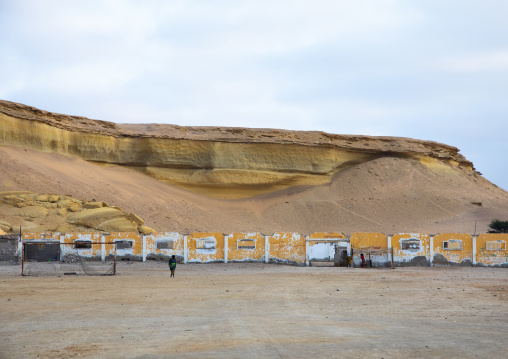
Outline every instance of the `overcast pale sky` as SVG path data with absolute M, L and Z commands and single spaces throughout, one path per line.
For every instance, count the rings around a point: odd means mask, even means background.
M 0 98 L 33 106 L 50 111 L 121 123 L 168 123 L 182 125 L 229 126 L 314 130 L 343 134 L 398 136 L 437 141 L 458 147 L 486 178 L 504 189 L 508 189 L 508 0 L 338 0 L 288 1 L 122 0 L 0 0 Z

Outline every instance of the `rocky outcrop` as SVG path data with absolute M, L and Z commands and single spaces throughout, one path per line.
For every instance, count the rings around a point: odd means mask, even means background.
M 451 166 L 473 170 L 473 165 L 458 153 L 457 148 L 435 142 L 393 137 L 378 137 L 330 134 L 316 131 L 310 132 L 262 129 L 203 127 L 186 127 L 159 124 L 139 125 L 124 125 L 43 111 L 32 107 L 6 101 L 0 101 L 0 144 L 25 146 L 44 151 L 50 151 L 77 156 L 97 163 L 130 167 L 162 181 L 209 196 L 223 198 L 241 198 L 269 192 L 297 185 L 311 185 L 327 183 L 335 173 L 361 163 L 384 157 L 412 158 L 425 163 L 441 162 Z
M 62 196 L 47 194 L 40 194 L 24 191 L 10 192 L 0 192 L 0 207 L 3 216 L 11 218 L 11 222 L 0 220 L 0 230 L 11 233 L 19 231 L 19 227 L 24 231 L 55 231 L 64 233 L 69 232 L 89 230 L 108 232 L 138 232 L 147 235 L 155 230 L 142 226 L 144 222 L 140 217 L 132 213 L 127 213 L 116 207 L 110 207 L 104 202 L 78 200 L 69 196 Z

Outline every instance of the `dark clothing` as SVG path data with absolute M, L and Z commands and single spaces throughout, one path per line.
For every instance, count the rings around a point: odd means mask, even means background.
M 175 258 L 171 258 L 169 261 L 169 266 L 171 270 L 175 270 L 176 266 L 176 260 Z
M 169 266 L 171 274 L 170 277 L 174 277 L 175 270 L 176 266 L 176 258 L 174 258 L 174 255 L 169 261 Z

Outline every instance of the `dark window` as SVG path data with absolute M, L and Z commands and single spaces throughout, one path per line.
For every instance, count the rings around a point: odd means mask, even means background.
M 92 243 L 89 241 L 75 241 L 74 244 L 74 249 L 91 249 L 92 247 Z
M 48 244 L 42 243 L 40 244 L 25 244 L 24 256 L 26 261 L 55 261 L 59 259 L 60 253 L 60 244 Z
M 254 239 L 239 239 L 237 243 L 237 249 L 255 249 L 256 247 L 256 240 Z
M 131 241 L 117 241 L 116 243 L 117 249 L 129 249 L 133 248 L 133 242 Z
M 174 249 L 174 241 L 157 241 L 156 244 L 156 249 Z

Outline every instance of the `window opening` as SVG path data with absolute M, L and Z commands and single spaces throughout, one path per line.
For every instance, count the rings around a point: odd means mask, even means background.
M 170 249 L 174 249 L 174 241 L 157 241 L 156 244 L 156 249 L 166 249 L 164 250 Z
M 463 244 L 462 240 L 449 240 L 443 242 L 443 249 L 446 250 L 462 250 L 463 248 Z
M 487 241 L 486 244 L 486 250 L 492 250 L 490 251 L 497 250 L 506 250 L 506 242 L 501 240 L 497 240 L 499 241 Z
M 118 249 L 129 249 L 133 248 L 133 242 L 131 241 L 116 241 L 117 250 Z
M 74 241 L 74 249 L 90 249 L 92 248 L 92 244 L 91 241 L 87 241 L 79 240 L 78 241 Z
M 401 240 L 401 249 L 404 250 L 417 252 L 420 251 L 421 247 L 421 241 L 418 239 L 408 239 L 406 240 Z
M 209 250 L 214 250 L 216 246 L 215 241 L 216 243 L 215 239 L 211 238 L 213 239 L 207 238 L 209 239 L 196 239 L 196 249 Z
M 256 240 L 254 239 L 241 239 L 237 240 L 237 249 L 242 249 L 247 250 L 256 249 Z

